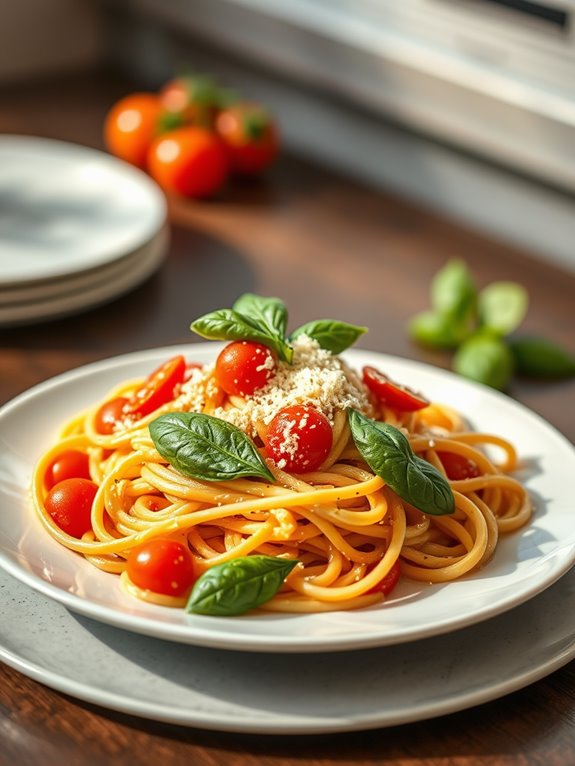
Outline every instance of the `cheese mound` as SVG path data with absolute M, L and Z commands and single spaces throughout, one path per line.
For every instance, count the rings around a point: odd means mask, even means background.
M 336 411 L 354 408 L 370 417 L 373 413 L 368 394 L 358 375 L 337 356 L 319 346 L 316 340 L 302 334 L 293 341 L 293 360 L 291 364 L 278 360 L 275 373 L 263 388 L 244 398 L 237 407 L 217 408 L 213 414 L 251 434 L 255 433 L 255 423 L 260 422 L 268 425 L 276 414 L 283 408 L 295 405 L 304 404 L 314 407 L 324 414 L 333 425 Z M 191 410 L 200 411 L 213 370 L 213 365 L 202 370 L 194 370 L 192 377 L 182 387 L 180 404 Z

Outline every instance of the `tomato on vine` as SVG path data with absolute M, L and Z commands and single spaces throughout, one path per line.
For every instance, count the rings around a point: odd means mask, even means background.
M 109 151 L 116 156 L 143 169 L 146 167 L 149 147 L 158 134 L 162 107 L 157 96 L 150 93 L 140 92 L 126 96 L 113 105 L 106 117 L 104 125 L 104 141 Z
M 314 407 L 307 405 L 294 405 L 281 409 L 270 422 L 266 436 L 266 452 L 282 470 L 297 473 L 310 472 L 318 469 L 327 457 L 331 449 L 333 440 L 332 426 L 326 416 Z
M 259 173 L 271 164 L 277 155 L 279 146 L 278 130 L 275 121 L 270 113 L 260 105 L 247 103 L 236 103 L 222 110 L 217 116 L 215 126 L 217 132 L 226 146 L 232 171 L 241 174 L 251 175 Z
M 148 150 L 148 168 L 151 175 L 166 192 L 194 198 L 200 198 L 212 196 L 222 188 L 226 181 L 228 173 L 228 161 L 225 149 L 217 136 L 205 128 L 193 126 L 185 126 L 166 132 L 154 141 Z

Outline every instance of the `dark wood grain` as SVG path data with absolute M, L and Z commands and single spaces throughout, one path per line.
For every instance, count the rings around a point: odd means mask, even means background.
M 236 184 L 211 203 L 171 202 L 172 242 L 167 262 L 160 271 L 128 295 L 75 317 L 0 331 L 0 403 L 48 377 L 90 361 L 130 351 L 192 340 L 188 327 L 191 319 L 208 310 L 228 305 L 244 290 L 280 295 L 287 301 L 294 326 L 316 316 L 333 316 L 371 327 L 361 346 L 448 367 L 449 356 L 425 352 L 411 344 L 404 331 L 407 318 L 427 305 L 429 279 L 448 257 L 464 257 L 481 286 L 497 279 L 519 279 L 530 291 L 531 305 L 524 329 L 551 338 L 573 350 L 575 278 L 564 271 L 442 219 L 418 207 L 298 159 L 285 155 L 263 182 Z M 374 732 L 311 737 L 257 737 L 207 732 L 145 721 L 86 705 L 53 691 L 3 665 L 0 669 L 0 766 L 49 764 L 180 764 L 204 766 L 250 766 L 388 764 L 396 766 L 499 766 L 533 764 L 565 766 L 575 762 L 574 664 L 570 665 L 531 687 L 484 706 L 432 721 Z M 130 86 L 112 75 L 85 75 L 0 91 L 0 132 L 23 133 L 63 139 L 101 148 L 101 124 L 107 107 Z M 536 411 L 573 440 L 575 436 L 575 381 L 559 383 L 514 383 L 510 394 Z

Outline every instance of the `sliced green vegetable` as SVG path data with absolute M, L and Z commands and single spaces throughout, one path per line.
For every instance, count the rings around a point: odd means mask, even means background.
M 199 614 L 218 616 L 229 616 L 238 615 L 260 606 L 270 600 L 277 592 L 287 576 L 298 562 L 293 560 L 257 555 L 242 557 L 211 567 L 195 583 L 186 608 L 188 612 Z
M 481 326 L 503 337 L 512 332 L 520 325 L 524 318 L 528 307 L 528 293 L 519 283 L 507 281 L 501 281 L 490 284 L 479 293 L 478 300 L 478 312 Z
M 531 337 L 513 340 L 510 344 L 510 348 L 515 361 L 516 370 L 519 374 L 539 378 L 562 378 L 575 376 L 575 357 L 561 347 L 542 338 Z
M 348 415 L 351 432 L 356 446 L 363 458 L 374 472 L 379 476 L 404 500 L 425 513 L 432 515 L 442 515 L 454 513 L 455 508 L 453 492 L 446 478 L 429 463 L 413 453 L 409 442 L 400 430 L 388 424 L 377 422 L 364 416 L 356 410 L 350 409 Z
M 331 320 L 327 319 L 308 322 L 295 330 L 290 337 L 294 339 L 303 334 L 305 334 L 319 343 L 320 347 L 329 351 L 335 354 L 341 353 L 348 348 L 362 335 L 367 331 L 368 327 L 357 326 L 336 320 Z
M 218 418 L 201 413 L 183 412 L 173 412 L 161 415 L 149 424 L 150 435 L 157 450 L 176 470 L 184 475 L 207 481 L 226 481 L 245 476 L 259 477 L 271 482 L 275 480 L 251 439 L 240 429 Z
M 427 311 L 416 315 L 411 320 L 408 327 L 408 332 L 413 339 L 421 344 L 435 348 L 448 349 L 454 349 L 470 334 L 465 322 L 460 322 L 437 312 Z
M 437 313 L 454 321 L 458 324 L 467 320 L 475 310 L 476 296 L 476 288 L 466 265 L 462 260 L 455 259 L 449 261 L 444 267 L 437 272 L 431 283 L 431 299 L 432 309 Z
M 504 390 L 507 386 L 512 375 L 514 366 L 513 357 L 506 343 L 498 337 L 483 333 L 479 333 L 473 336 L 463 343 L 456 353 L 453 360 L 453 369 L 458 373 L 466 377 L 497 389 Z

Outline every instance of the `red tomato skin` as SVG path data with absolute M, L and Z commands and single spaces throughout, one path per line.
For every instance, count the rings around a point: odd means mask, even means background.
M 166 538 L 149 540 L 131 551 L 127 560 L 127 572 L 130 579 L 136 586 L 142 589 L 165 595 L 179 597 L 184 596 L 190 589 L 196 578 L 194 563 L 188 548 L 180 542 Z
M 109 152 L 124 160 L 143 169 L 146 167 L 148 151 L 158 132 L 158 123 L 162 109 L 160 102 L 155 94 L 139 92 L 126 96 L 113 105 L 106 117 L 104 125 L 104 140 Z
M 126 415 L 125 409 L 129 400 L 125 397 L 117 397 L 104 403 L 97 412 L 95 418 L 95 427 L 98 433 L 108 435 L 113 433 L 117 423 L 122 421 Z
M 68 478 L 55 485 L 46 496 L 44 503 L 46 510 L 58 527 L 69 535 L 78 539 L 91 529 L 91 511 L 94 498 L 98 488 L 95 482 L 81 478 Z
M 331 426 L 327 418 L 315 408 L 307 405 L 295 405 L 280 410 L 270 422 L 266 436 L 266 452 L 282 470 L 295 473 L 302 473 L 316 470 L 323 462 L 331 450 L 333 439 L 333 434 Z M 286 447 L 286 438 L 290 443 L 293 438 L 296 442 L 295 450 Z
M 242 175 L 256 175 L 272 164 L 278 154 L 279 146 L 279 135 L 277 126 L 271 115 L 261 107 L 255 104 L 240 103 L 222 110 L 216 119 L 215 128 L 226 147 L 232 171 Z M 256 130 L 250 130 L 251 125 Z
M 455 453 L 449 452 L 438 451 L 437 454 L 441 461 L 448 479 L 455 481 L 479 477 L 481 472 L 477 464 L 464 456 Z
M 406 387 L 392 381 L 386 376 L 375 368 L 367 366 L 363 368 L 363 382 L 372 392 L 379 401 L 385 405 L 399 412 L 413 412 L 424 408 L 429 405 L 429 401 L 422 396 L 412 391 Z
M 148 155 L 148 168 L 151 175 L 166 192 L 193 198 L 211 197 L 224 186 L 228 173 L 228 159 L 224 148 L 217 136 L 204 128 L 193 126 L 187 126 L 162 134 L 151 146 Z
M 398 558 L 394 563 L 386 576 L 376 585 L 367 592 L 372 593 L 380 592 L 385 596 L 389 595 L 394 589 L 399 581 L 401 574 L 401 566 Z
M 218 92 L 216 87 L 209 77 L 195 76 L 197 77 L 181 77 L 175 78 L 166 83 L 159 93 L 159 100 L 165 110 L 171 114 L 175 114 L 186 124 L 193 124 L 208 127 L 212 127 L 218 106 Z
M 227 345 L 220 353 L 216 361 L 215 370 L 216 377 L 220 386 L 228 395 L 249 396 L 265 386 L 274 374 L 276 366 L 276 359 L 272 351 L 265 345 L 248 341 L 236 341 Z
M 173 398 L 176 387 L 184 381 L 187 369 L 185 358 L 179 355 L 170 359 L 151 373 L 142 385 L 126 403 L 124 411 L 127 415 L 132 415 L 138 418 L 142 418 L 151 413 Z
M 63 480 L 70 478 L 79 478 L 90 479 L 89 456 L 85 453 L 78 450 L 66 450 L 59 455 L 50 465 L 47 470 L 45 476 L 45 485 L 48 490 Z

